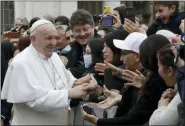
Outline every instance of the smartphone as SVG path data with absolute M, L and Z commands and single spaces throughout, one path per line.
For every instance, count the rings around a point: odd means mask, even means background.
M 136 10 L 135 8 L 126 8 L 125 15 L 124 17 L 127 18 L 132 21 L 135 22 Z M 124 20 L 124 19 L 123 18 L 123 20 Z
M 88 114 L 90 114 L 96 116 L 95 112 L 94 112 L 93 108 L 91 108 L 87 105 L 86 104 L 81 106 L 83 110 L 84 111 Z
M 104 82 L 105 86 L 109 89 L 111 89 L 112 86 L 110 85 L 114 84 L 111 82 L 113 82 L 112 69 L 108 68 L 106 70 L 105 68 L 104 75 Z
M 112 16 L 103 16 L 102 19 L 102 26 L 107 27 L 111 27 L 113 25 L 113 21 L 114 17 Z

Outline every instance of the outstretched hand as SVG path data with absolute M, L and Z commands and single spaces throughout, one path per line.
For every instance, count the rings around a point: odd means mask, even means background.
M 146 78 L 145 77 L 140 71 L 136 70 L 136 73 L 129 70 L 125 70 L 122 75 L 122 78 L 127 81 L 129 82 L 124 84 L 126 85 L 124 86 L 133 86 L 140 89 L 142 87 L 143 87 L 146 82 Z
M 113 91 L 108 90 L 104 85 L 103 91 L 105 95 L 107 98 L 103 101 L 98 103 L 98 107 L 104 109 L 110 108 L 111 107 L 115 105 L 121 101 L 122 97 L 121 95 Z

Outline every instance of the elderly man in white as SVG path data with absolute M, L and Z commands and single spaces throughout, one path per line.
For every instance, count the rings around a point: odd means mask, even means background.
M 30 46 L 23 51 L 14 58 L 8 69 L 3 86 L 1 97 L 3 99 L 7 99 L 7 102 L 13 103 L 14 117 L 13 115 L 12 125 L 68 125 L 67 117 L 67 113 L 69 104 L 71 98 L 82 98 L 87 95 L 87 87 L 93 88 L 97 85 L 89 83 L 86 86 L 82 83 L 90 82 L 91 78 L 90 76 L 86 76 L 86 77 L 76 81 L 72 74 L 65 68 L 57 54 L 53 53 L 53 50 L 56 44 L 57 31 L 53 24 L 49 21 L 45 20 L 39 20 L 33 24 L 30 30 L 31 32 L 30 38 L 31 42 Z

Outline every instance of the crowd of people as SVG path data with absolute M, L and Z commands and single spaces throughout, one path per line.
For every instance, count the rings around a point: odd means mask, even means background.
M 101 21 L 96 22 L 92 15 L 87 11 L 83 9 L 79 9 L 74 12 L 69 20 L 66 16 L 59 16 L 55 18 L 47 18 L 33 17 L 29 22 L 20 18 L 15 21 L 15 27 L 2 33 L 1 48 L 1 124 L 4 125 L 145 125 L 169 125 L 184 126 L 184 103 L 185 98 L 184 65 L 184 37 L 185 11 L 181 12 L 178 11 L 179 1 L 155 1 L 153 6 L 156 13 L 154 22 L 148 26 L 144 24 L 135 17 L 135 23 L 124 16 L 125 6 L 116 7 L 113 11 L 114 20 L 111 27 L 102 26 Z

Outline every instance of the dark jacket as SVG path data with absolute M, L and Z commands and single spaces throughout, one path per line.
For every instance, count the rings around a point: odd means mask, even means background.
M 151 24 L 147 31 L 147 36 L 154 34 L 159 30 L 166 29 L 164 30 L 168 30 L 176 34 L 180 34 L 181 32 L 179 28 L 179 27 L 181 23 L 181 19 L 182 21 L 185 17 L 185 12 L 179 12 L 170 17 L 170 19 L 168 23 L 167 24 L 161 23 L 163 22 L 157 23 L 154 22 L 152 25 Z
M 11 43 L 8 41 L 2 41 L 1 44 L 1 89 L 2 89 L 6 73 L 6 72 L 8 68 L 8 64 L 9 60 L 13 57 L 13 53 L 14 49 L 12 43 Z M 13 104 L 11 103 L 9 103 L 5 100 L 1 100 L 1 119 L 3 119 L 4 126 L 5 125 L 9 125 L 9 121 L 11 117 L 11 109 Z
M 129 103 L 123 100 L 129 100 L 128 96 L 122 96 L 122 100 L 120 105 L 119 104 L 117 112 L 115 118 L 105 119 L 98 119 L 97 124 L 98 125 L 142 125 L 146 123 L 149 119 L 155 109 L 157 108 L 158 102 L 160 99 L 162 94 L 167 88 L 164 81 L 159 75 L 157 72 L 156 74 L 154 74 L 150 77 L 142 91 L 143 92 L 139 95 L 138 96 L 136 101 L 135 104 L 127 104 Z M 122 102 L 124 102 L 125 103 L 123 105 Z M 129 109 L 127 111 L 127 108 L 131 108 Z M 133 102 L 128 102 L 130 103 L 132 103 Z M 128 105 L 125 105 L 126 104 Z
M 185 103 L 185 77 L 184 79 L 185 75 L 185 66 L 182 67 L 177 70 L 176 76 L 178 89 L 180 97 L 183 103 Z
M 179 121 L 180 119 L 179 124 L 178 126 L 185 126 L 185 109 L 184 105 L 185 107 L 184 103 L 180 103 L 177 107 L 179 116 Z

